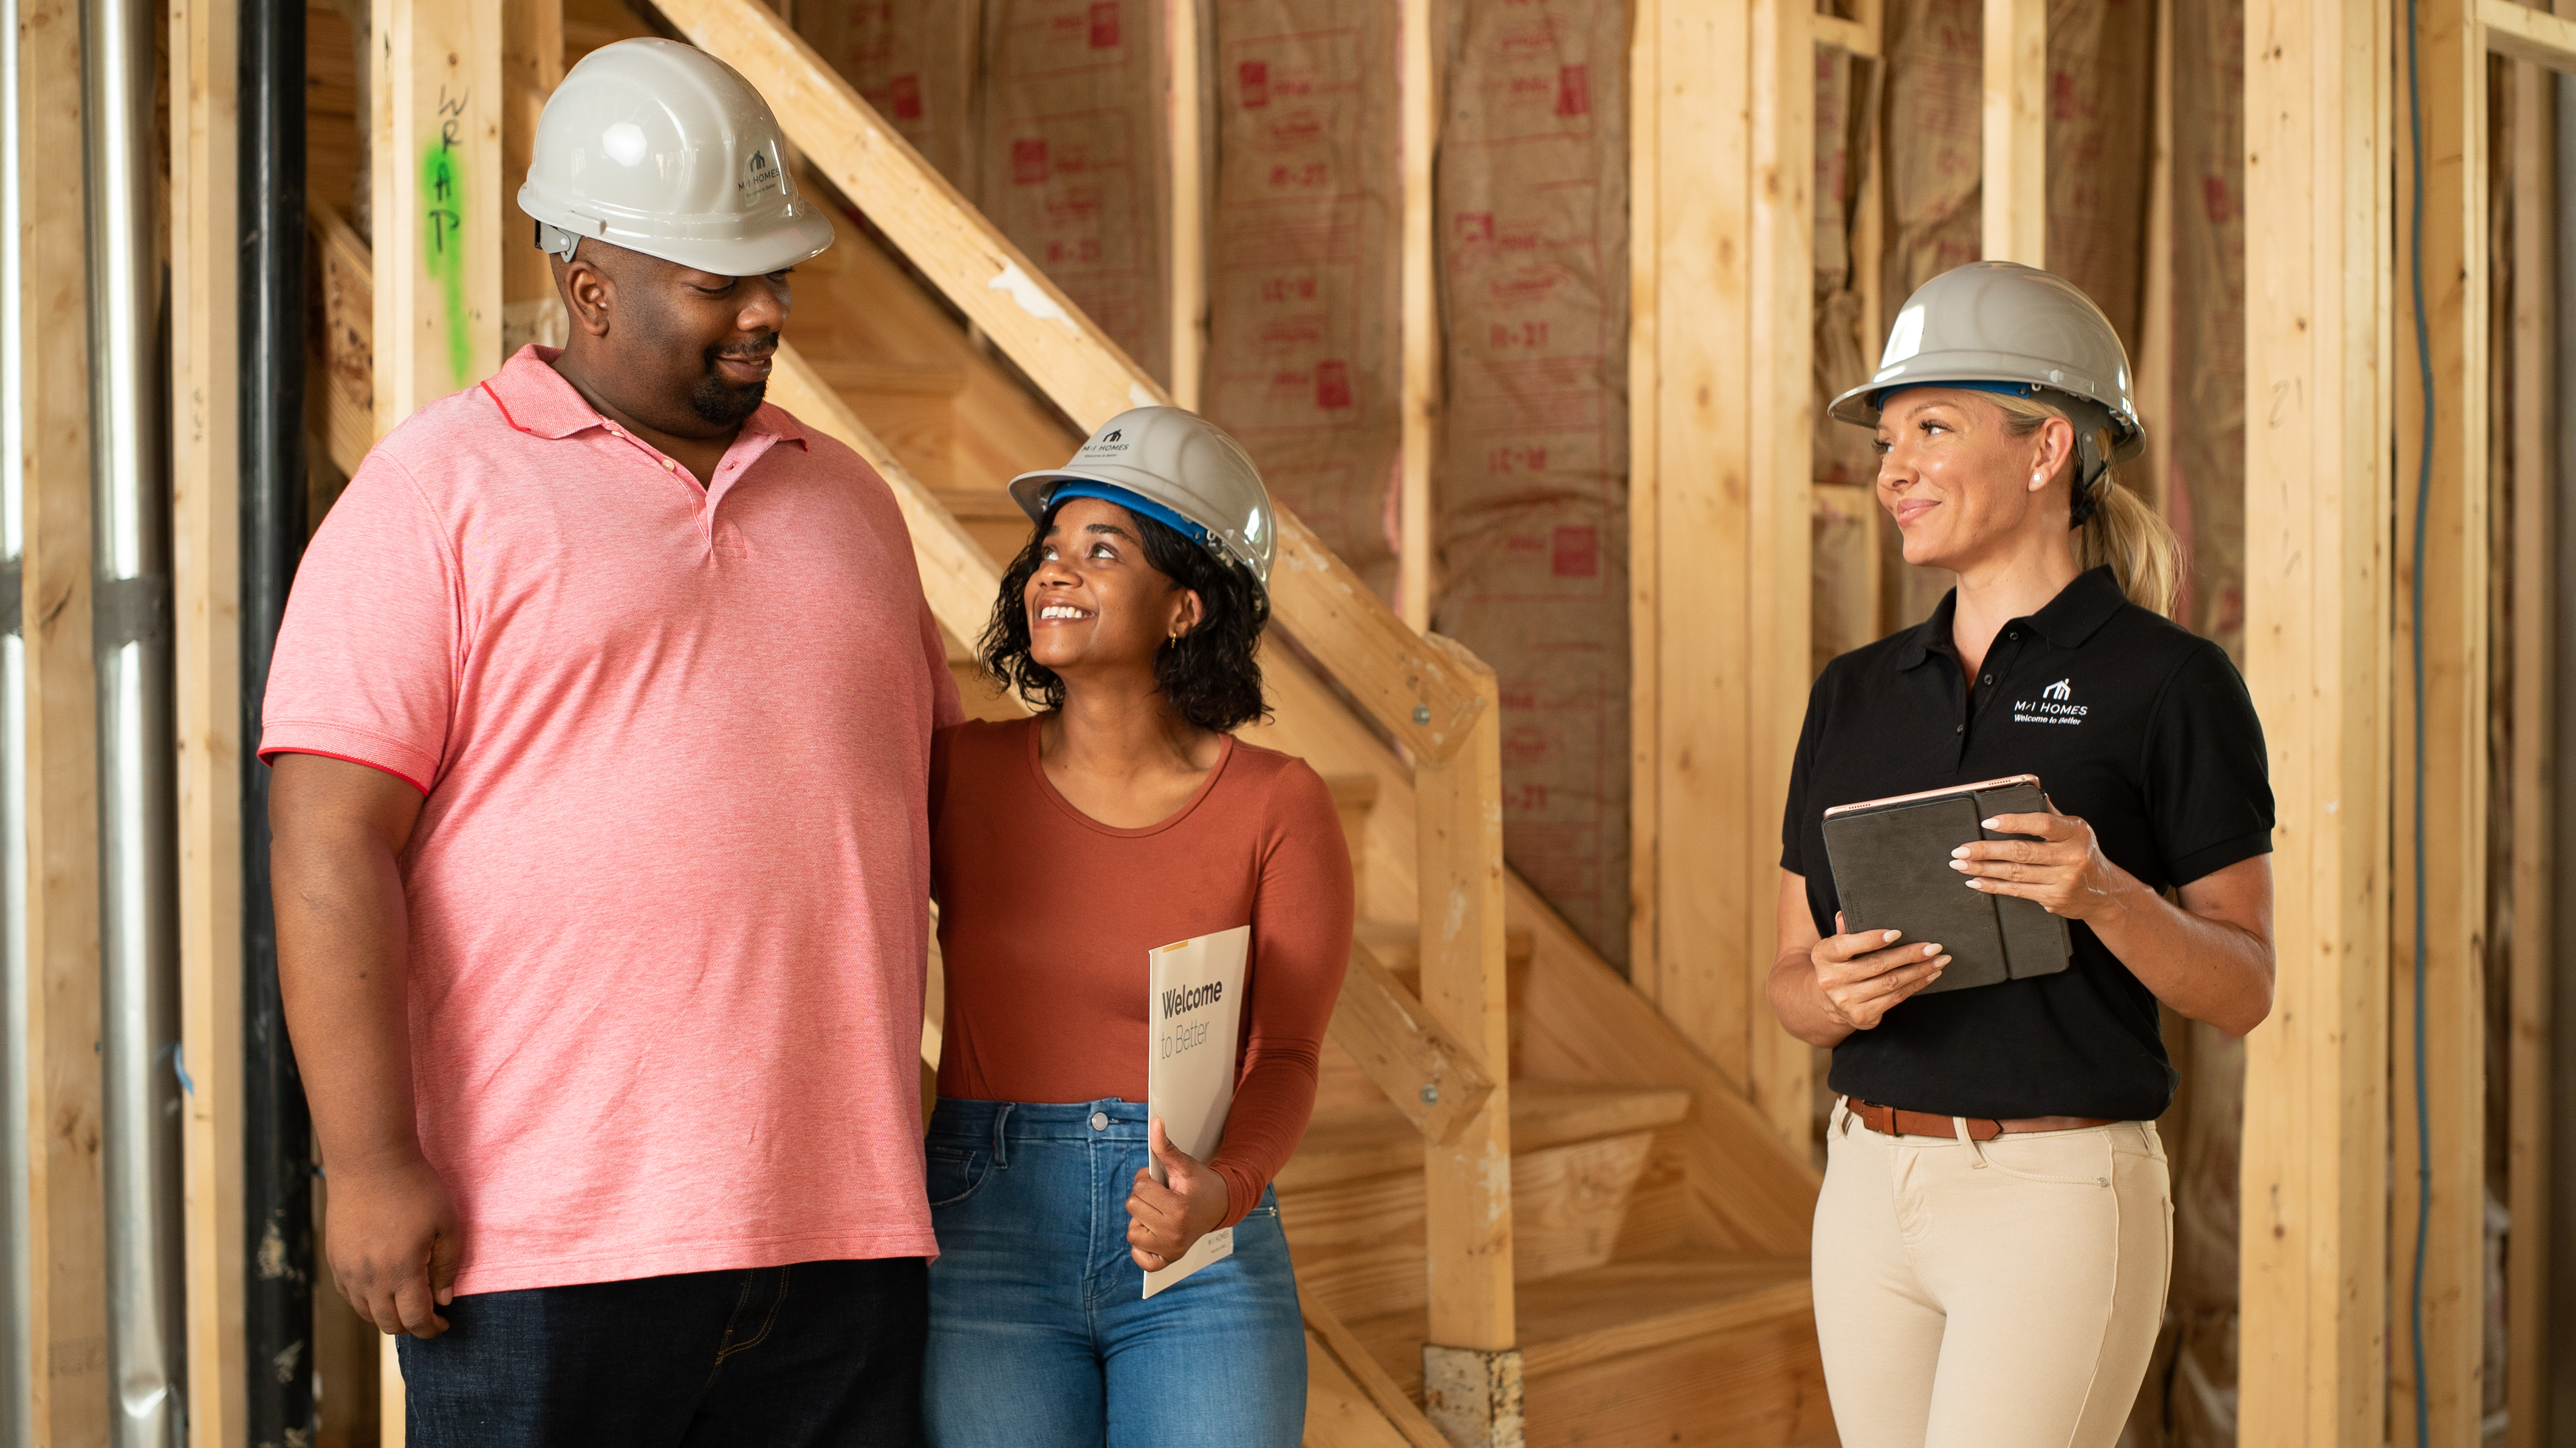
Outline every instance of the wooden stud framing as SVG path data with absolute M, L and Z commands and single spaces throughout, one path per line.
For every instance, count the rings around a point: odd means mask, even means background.
M 2530 62 L 2563 73 L 2576 73 L 2576 22 L 2520 0 L 2478 0 L 2474 14 L 2484 32 L 2486 48 L 2514 59 Z
M 2510 696 L 2511 908 L 2507 1114 L 2506 1401 L 2508 1448 L 2547 1448 L 2550 1262 L 2553 982 L 2553 752 L 2556 583 L 2551 563 L 2560 524 L 2551 413 L 2555 408 L 2558 238 L 2553 137 L 2555 79 L 2547 70 L 2522 62 L 2510 72 L 2512 221 L 2510 342 L 2514 393 L 2510 410 L 2512 683 Z
M 1746 1011 L 1747 1094 L 1785 1140 L 1801 1149 L 1813 1138 L 1812 1050 L 1786 1033 L 1768 1006 L 1767 983 L 1777 926 L 1765 884 L 1777 881 L 1777 823 L 1812 672 L 1813 291 L 1814 6 L 1804 0 L 1776 0 L 1752 6 L 1753 186 L 1749 328 L 1752 355 L 1768 361 L 1751 370 L 1747 443 L 1749 542 L 1755 552 L 1746 582 L 1752 630 L 1743 662 L 1753 683 L 1747 709 L 1749 812 L 1736 831 L 1744 841 L 1751 917 L 1737 933 L 1745 962 L 1739 973 Z
M 26 1070 L 29 1209 L 29 1386 L 37 1440 L 56 1448 L 105 1444 L 109 1429 L 101 1115 L 99 939 L 94 677 L 91 634 L 91 524 L 85 220 L 76 199 L 83 193 L 80 22 L 75 0 L 21 0 L 15 15 L 18 281 L 19 455 L 25 729 Z
M 1205 20 L 1202 0 L 1166 0 L 1168 162 L 1170 175 L 1171 369 L 1169 388 L 1176 405 L 1195 411 L 1200 408 L 1208 317 L 1208 111 L 1203 99 L 1207 82 L 1203 72 Z
M 246 1441 L 241 1081 L 242 916 L 238 478 L 239 453 L 238 0 L 175 0 L 170 9 L 171 66 L 172 486 L 182 1056 L 190 1083 L 183 1122 L 189 1423 L 196 1448 L 237 1448 Z
M 2168 428 L 2172 427 L 2175 368 L 2173 328 L 2175 219 L 2173 75 L 2173 10 L 2160 5 L 2155 12 L 2149 124 L 2151 128 L 2142 316 L 2135 373 L 2135 397 L 2146 432 L 2142 494 L 2161 514 L 2168 506 L 2172 464 Z
M 1433 585 L 1433 483 L 1442 413 L 1444 343 L 1438 287 L 1435 164 L 1439 137 L 1447 0 L 1401 0 L 1398 66 L 1401 145 L 1400 281 L 1399 285 L 1401 422 L 1398 489 L 1398 614 L 1417 632 L 1429 628 Z
M 548 258 L 532 245 L 532 228 L 514 202 L 533 156 L 535 128 L 545 102 L 564 72 L 562 0 L 502 0 L 502 124 L 501 165 L 487 182 L 474 184 L 486 203 L 495 209 L 501 280 L 503 353 L 546 330 L 545 319 L 562 314 Z
M 2430 1402 L 2431 1446 L 2479 1443 L 2484 1286 L 2484 936 L 2488 807 L 2487 682 L 2490 475 L 2486 52 L 2478 37 L 2473 0 L 2418 0 L 2415 42 L 2421 101 L 2422 256 L 2411 257 L 2408 226 L 2397 227 L 2395 392 L 2397 647 L 2423 650 L 2423 805 L 2420 826 L 2411 781 L 2418 746 L 2403 653 L 2395 725 L 2392 1069 L 2394 1190 L 2391 1229 L 2390 1436 L 2399 1448 L 2415 1445 L 2415 1395 Z M 2435 399 L 2431 417 L 2424 415 L 2408 279 L 2420 259 Z M 2418 1222 L 2416 1180 L 2420 1157 L 2415 1088 L 2419 1071 L 2429 1096 L 2431 1215 Z M 2429 427 L 2432 446 L 2422 577 L 2412 578 L 2418 462 Z M 2416 1384 L 2409 1298 L 2418 1230 L 2425 1237 L 2421 1319 L 2425 1383 Z M 2424 959 L 2418 963 L 2412 839 L 2419 829 L 2425 844 Z M 2401 126 L 2395 151 L 2398 217 L 2407 216 L 2416 161 Z M 2423 971 L 2423 1062 L 2417 1065 L 2414 974 Z M 2414 615 L 2409 597 L 2420 584 L 2423 614 Z
M 2239 1441 L 2283 1448 L 2384 1442 L 2387 1279 L 2388 908 L 2391 671 L 2387 521 L 2394 502 L 2388 459 L 2390 320 L 2390 0 L 2248 0 L 2245 16 L 2248 377 L 2247 682 L 2266 729 L 2275 799 L 2277 996 L 2272 1017 L 2248 1038 L 2242 1186 Z
M 1763 997 L 1777 887 L 1777 815 L 1809 681 L 1813 48 L 1812 9 L 1784 0 L 1731 7 L 1639 0 L 1632 57 L 1631 258 L 1632 896 L 1632 979 L 1803 1154 L 1808 1135 L 1810 1055 L 1781 1032 Z
M 1983 0 L 1983 152 L 1981 196 L 1982 256 L 2039 266 L 2046 265 L 2046 0 Z
M 1843 50 L 1859 58 L 1878 59 L 1880 41 L 1878 32 L 1869 20 L 1818 13 L 1813 21 L 1817 43 Z
M 503 92 L 503 0 L 372 0 L 371 167 L 375 281 L 374 368 L 376 427 L 380 437 L 422 405 L 479 381 L 496 370 L 500 360 L 500 191 Z
M 1433 1021 L 1487 1063 L 1503 1063 L 1510 1054 L 1504 960 L 1505 884 L 1501 815 L 1499 699 L 1494 673 L 1462 646 L 1433 636 L 1486 702 L 1466 747 L 1446 761 L 1416 766 L 1416 808 L 1422 1004 Z M 1429 1342 L 1441 1348 L 1488 1355 L 1478 1361 L 1503 1370 L 1489 1355 L 1516 1350 L 1508 1086 L 1498 1065 L 1488 1072 L 1493 1090 L 1447 1142 L 1425 1142 L 1425 1164 Z M 1516 1448 L 1518 1438 L 1476 1405 L 1494 1406 L 1491 1395 L 1426 1406 L 1434 1422 L 1467 1448 Z M 1516 1385 L 1517 1360 L 1505 1371 Z

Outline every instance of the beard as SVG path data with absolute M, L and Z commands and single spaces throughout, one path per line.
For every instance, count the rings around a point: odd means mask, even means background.
M 772 331 L 754 349 L 732 349 L 711 345 L 703 354 L 704 373 L 690 395 L 691 409 L 705 422 L 722 427 L 737 426 L 758 409 L 765 398 L 766 379 L 748 384 L 735 384 L 726 380 L 718 368 L 717 358 L 727 355 L 739 356 L 774 350 L 777 345 L 777 333 Z

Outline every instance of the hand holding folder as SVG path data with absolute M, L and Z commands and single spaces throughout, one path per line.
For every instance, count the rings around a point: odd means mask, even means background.
M 2000 815 L 2048 813 L 2048 803 L 2035 776 L 2026 775 L 1833 807 L 1825 812 L 1824 833 L 1836 890 L 1849 933 L 1896 928 L 1909 940 L 1941 943 L 1953 961 L 1923 993 L 1951 991 L 2063 971 L 2070 961 L 2071 945 L 2064 920 L 2030 900 L 1973 890 L 1950 865 L 1954 848 L 1978 840 L 2034 838 L 1984 829 L 1983 821 Z

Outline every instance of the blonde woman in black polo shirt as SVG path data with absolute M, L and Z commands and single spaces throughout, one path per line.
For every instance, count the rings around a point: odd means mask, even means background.
M 1814 687 L 1788 791 L 1772 1004 L 1791 1034 L 1834 1051 L 1828 1169 L 1813 1232 L 1815 1307 L 1831 1401 L 1845 1448 L 2082 1448 L 2115 1443 L 2146 1370 L 2162 1314 L 2171 1253 L 2170 1174 L 2153 1125 L 2178 1081 L 2160 1042 L 2157 1002 L 2241 1036 L 2269 1012 L 2274 967 L 2268 851 L 2273 809 L 2261 732 L 2242 682 L 2222 650 L 2166 619 L 2180 575 L 2174 535 L 2108 472 L 2141 444 L 2123 349 L 2096 306 L 2057 276 L 1989 261 L 1934 278 L 1900 311 L 1876 378 L 1835 403 L 1834 417 L 1877 430 L 1879 498 L 1901 531 L 1908 563 L 1955 572 L 1959 584 L 1925 623 L 1833 660 Z M 1843 933 L 1820 822 L 1829 806 L 2025 773 L 2040 777 L 2051 810 L 1988 822 L 2038 841 L 1961 842 L 1950 861 L 1962 888 L 2033 899 L 2068 921 L 2073 962 L 2061 973 L 1921 996 L 1949 962 L 1941 941 Z

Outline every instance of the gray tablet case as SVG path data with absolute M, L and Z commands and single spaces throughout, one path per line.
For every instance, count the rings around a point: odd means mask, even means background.
M 1951 991 L 2058 972 L 2067 968 L 2072 950 L 2064 921 L 2032 900 L 1979 893 L 1950 865 L 1952 849 L 1975 840 L 2035 838 L 1985 830 L 1980 821 L 2003 813 L 2046 813 L 2046 799 L 2038 786 L 2022 783 L 1905 800 L 1828 816 L 1823 824 L 1829 860 L 1847 931 L 1902 930 L 1906 941 L 1941 944 L 1953 958 L 1940 979 L 1922 993 Z

